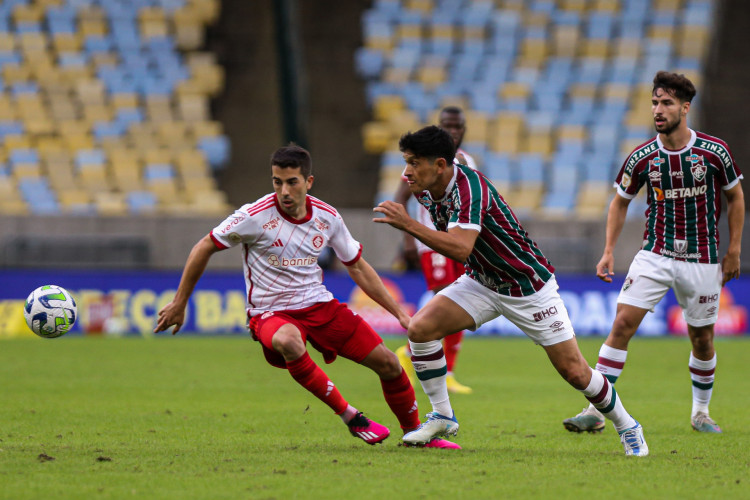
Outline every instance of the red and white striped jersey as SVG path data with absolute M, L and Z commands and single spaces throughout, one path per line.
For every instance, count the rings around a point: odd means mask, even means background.
M 241 244 L 243 251 L 243 267 L 247 293 L 247 312 L 251 316 L 268 311 L 294 310 L 333 300 L 333 296 L 322 283 L 322 270 L 317 263 L 320 255 L 326 246 L 330 246 L 341 261 L 346 265 L 352 265 L 361 257 L 362 245 L 352 237 L 342 218 L 334 208 L 318 199 L 308 195 L 306 199 L 307 214 L 304 219 L 294 219 L 285 213 L 278 204 L 276 194 L 272 192 L 253 203 L 244 205 L 211 231 L 210 236 L 217 247 L 222 249 Z
M 434 228 L 435 227 L 426 208 L 420 204 L 418 204 L 417 211 L 417 220 L 424 225 L 430 228 Z M 474 170 L 478 170 L 476 163 L 472 156 L 460 148 L 456 151 L 456 155 L 461 154 L 465 157 L 468 166 Z M 432 250 L 416 238 L 416 244 L 417 250 L 419 255 Z M 454 164 L 458 164 L 458 160 L 454 158 Z

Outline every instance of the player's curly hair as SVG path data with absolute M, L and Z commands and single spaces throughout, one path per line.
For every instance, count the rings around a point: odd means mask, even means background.
M 652 96 L 657 89 L 661 89 L 683 102 L 691 102 L 696 94 L 696 90 L 693 84 L 684 74 L 680 74 L 664 71 L 659 71 L 654 78 L 653 83 Z
M 312 174 L 312 162 L 310 153 L 305 149 L 291 142 L 289 145 L 277 149 L 271 156 L 271 166 L 277 166 L 281 168 L 300 168 L 300 172 L 306 180 Z
M 433 125 L 421 129 L 414 133 L 408 132 L 401 137 L 399 143 L 399 149 L 403 152 L 410 152 L 417 157 L 426 158 L 431 161 L 440 158 L 444 158 L 448 165 L 452 165 L 456 149 L 453 140 L 447 131 Z

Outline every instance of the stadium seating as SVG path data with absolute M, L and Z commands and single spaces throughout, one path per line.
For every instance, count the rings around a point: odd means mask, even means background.
M 225 196 L 217 187 L 213 174 L 228 161 L 231 147 L 219 123 L 211 120 L 208 102 L 224 88 L 224 74 L 212 53 L 202 52 L 206 27 L 217 19 L 220 0 L 6 0 L 0 3 L 0 214 L 57 213 L 119 215 L 147 213 L 192 214 L 222 214 L 228 209 Z
M 649 105 L 652 77 L 661 68 L 687 74 L 698 87 L 711 33 L 714 0 L 375 0 L 362 17 L 364 42 L 354 58 L 360 75 L 367 80 L 367 97 L 374 118 L 361 129 L 366 152 L 382 155 L 378 201 L 392 197 L 402 168 L 396 140 L 405 132 L 436 121 L 437 111 L 447 104 L 463 106 L 467 117 L 467 133 L 462 147 L 479 158 L 481 167 L 518 211 L 547 216 L 603 217 L 610 196 L 613 179 L 627 152 L 654 134 Z

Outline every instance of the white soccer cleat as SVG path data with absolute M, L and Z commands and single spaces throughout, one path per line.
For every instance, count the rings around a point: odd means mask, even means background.
M 642 426 L 636 420 L 636 425 L 619 433 L 622 444 L 623 444 L 626 456 L 637 456 L 641 457 L 649 455 L 649 450 L 644 438 Z
M 455 417 L 455 413 L 450 417 L 445 416 L 435 412 L 431 412 L 426 415 L 427 420 L 419 426 L 416 430 L 406 433 L 403 437 L 403 442 L 408 444 L 417 445 L 423 445 L 429 443 L 433 438 L 452 435 L 456 435 L 459 429 L 459 425 Z

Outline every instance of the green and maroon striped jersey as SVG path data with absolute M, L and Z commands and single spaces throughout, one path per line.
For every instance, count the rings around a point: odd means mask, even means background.
M 742 177 L 726 143 L 718 138 L 690 130 L 691 138 L 686 147 L 678 151 L 672 151 L 665 148 L 658 136 L 636 148 L 623 164 L 615 183 L 619 195 L 631 200 L 643 186 L 647 187 L 646 229 L 644 235 L 643 249 L 668 257 L 687 262 L 719 263 L 718 246 L 719 242 L 718 223 L 721 212 L 721 191 L 734 187 Z
M 416 197 L 420 203 L 428 209 L 431 219 L 437 230 L 444 231 L 455 226 L 480 232 L 472 252 L 464 265 L 466 274 L 485 286 L 502 295 L 517 297 L 530 295 L 541 289 L 553 274 L 554 268 L 522 227 L 511 209 L 490 181 L 481 173 L 463 165 L 455 165 L 454 175 L 446 190 L 446 195 L 440 200 L 433 200 L 427 190 Z

